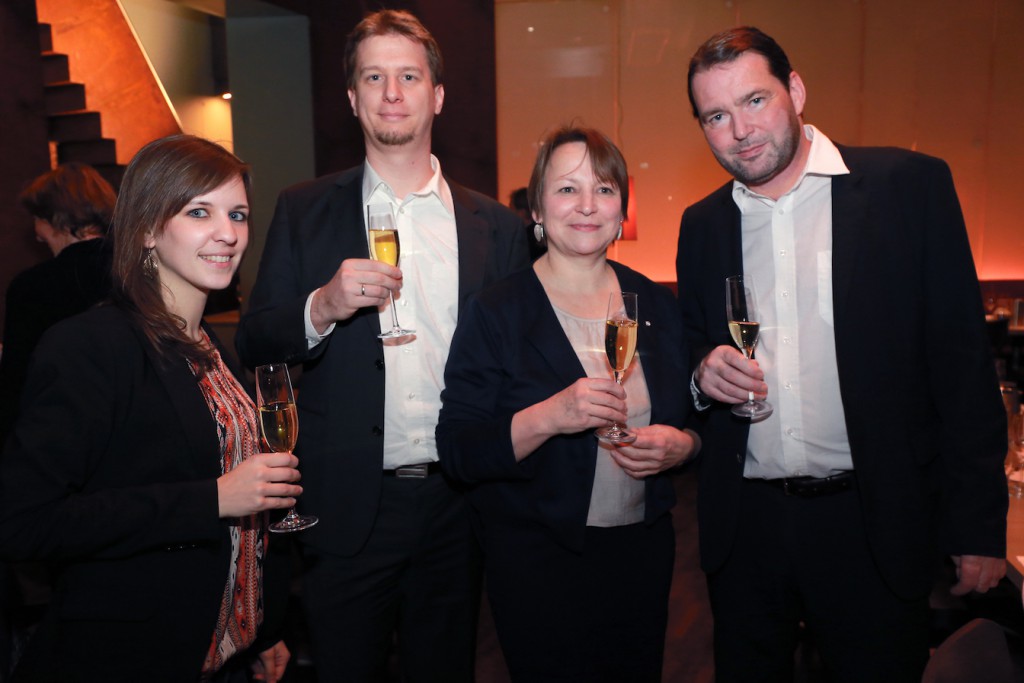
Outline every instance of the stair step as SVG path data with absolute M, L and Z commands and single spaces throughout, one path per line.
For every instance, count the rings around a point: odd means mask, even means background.
M 85 86 L 80 83 L 65 82 L 61 83 L 49 84 L 44 87 L 44 101 L 46 114 L 51 115 L 60 113 L 85 109 L 86 104 L 85 95 Z
M 57 163 L 63 163 L 74 161 L 85 163 L 93 166 L 102 165 L 117 165 L 116 150 L 116 140 L 103 138 L 92 140 L 60 142 L 57 145 Z
M 53 50 L 51 25 L 47 23 L 39 23 L 38 28 L 38 32 L 41 51 L 46 52 Z
M 49 139 L 61 142 L 102 138 L 101 117 L 99 112 L 83 110 L 79 111 L 55 114 L 48 117 Z
M 43 75 L 43 80 L 44 84 L 50 84 L 67 82 L 70 80 L 68 56 L 64 54 L 47 51 L 43 53 L 42 57 Z
M 126 169 L 126 165 L 116 164 L 94 164 L 93 166 L 100 174 L 105 179 L 114 187 L 115 191 L 119 191 L 122 180 Z

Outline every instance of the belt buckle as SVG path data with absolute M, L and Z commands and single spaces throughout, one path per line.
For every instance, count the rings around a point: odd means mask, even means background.
M 395 476 L 399 479 L 422 479 L 427 477 L 428 473 L 428 465 L 425 463 L 421 464 L 417 464 L 400 467 L 395 470 Z

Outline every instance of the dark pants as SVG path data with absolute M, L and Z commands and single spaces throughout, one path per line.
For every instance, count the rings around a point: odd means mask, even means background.
M 520 526 L 495 527 L 484 522 L 486 584 L 497 633 L 514 683 L 562 682 L 567 683 L 658 683 L 661 679 L 669 591 L 675 552 L 671 517 L 665 514 L 650 527 L 640 524 L 614 528 L 587 528 L 583 554 L 574 553 L 553 540 L 544 528 Z
M 385 476 L 377 519 L 367 545 L 354 557 L 340 557 L 305 549 L 304 604 L 311 636 L 314 662 L 319 682 L 328 683 L 384 681 L 391 645 L 396 640 L 403 681 L 449 683 L 472 681 L 480 584 L 479 550 L 471 532 L 468 508 L 463 496 L 453 491 L 439 473 L 423 479 L 398 479 Z
M 887 588 L 874 564 L 865 537 L 857 490 L 810 498 L 792 497 L 765 483 L 745 481 L 735 548 L 723 568 L 708 577 L 714 624 L 716 680 L 720 683 L 743 681 L 793 681 L 793 655 L 797 644 L 799 622 L 803 621 L 820 654 L 830 680 L 861 683 L 876 681 L 918 683 L 928 656 L 928 596 L 913 600 L 900 599 Z

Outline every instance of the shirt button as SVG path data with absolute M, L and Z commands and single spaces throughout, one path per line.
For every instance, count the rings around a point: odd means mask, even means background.
M 790 339 L 789 337 L 784 337 L 783 339 L 783 343 L 787 345 L 789 345 L 791 340 Z
M 792 383 L 790 382 L 786 382 L 784 385 L 787 390 L 792 389 Z
M 415 398 L 415 393 L 411 392 L 408 394 L 408 398 L 411 399 Z
M 417 438 L 413 440 L 413 444 L 416 445 L 420 444 L 420 440 L 421 439 Z
M 787 428 L 785 431 L 788 436 L 793 436 L 793 429 L 791 428 Z
M 783 291 L 780 295 L 784 298 L 788 298 L 789 294 L 788 291 Z

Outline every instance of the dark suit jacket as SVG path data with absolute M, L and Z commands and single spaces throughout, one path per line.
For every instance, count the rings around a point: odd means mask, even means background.
M 35 354 L 24 393 L 24 409 L 0 462 L 0 555 L 6 560 L 48 559 L 60 568 L 49 613 L 24 654 L 18 680 L 174 681 L 197 680 L 212 637 L 230 565 L 229 526 L 218 518 L 219 443 L 215 424 L 197 382 L 184 360 L 162 364 L 141 332 L 120 309 L 106 305 L 55 325 L 44 337 Z M 275 618 L 278 593 L 268 594 L 265 625 Z
M 111 252 L 105 239 L 91 239 L 68 245 L 54 258 L 35 265 L 16 276 L 11 282 L 6 293 L 6 300 L 3 353 L 0 357 L 0 450 L 16 418 L 18 404 L 25 381 L 29 358 L 45 331 L 57 322 L 86 310 L 108 296 L 110 289 Z
M 308 351 L 304 325 L 304 306 L 309 293 L 328 282 L 346 258 L 369 258 L 362 200 L 362 166 L 294 186 L 281 194 L 268 235 L 248 312 L 243 316 L 236 343 L 243 363 L 249 366 L 272 362 L 304 365 L 298 399 L 300 434 L 295 453 L 300 457 L 304 491 L 299 507 L 319 516 L 322 523 L 302 533 L 302 542 L 337 555 L 353 555 L 362 548 L 373 526 L 378 507 L 383 464 L 384 360 L 377 308 L 367 307 L 336 326 L 330 337 Z M 468 297 L 483 286 L 529 264 L 520 219 L 501 204 L 449 181 L 454 201 L 459 251 L 459 306 L 461 311 Z
M 980 294 L 966 231 L 949 169 L 942 160 L 893 148 L 838 148 L 851 173 L 833 178 L 833 307 L 840 392 L 870 547 L 885 580 L 896 593 L 907 597 L 922 596 L 930 589 L 935 544 L 945 553 L 1004 557 L 1007 492 L 1002 464 L 1006 451 L 1006 424 L 984 325 Z M 695 364 L 717 345 L 730 344 L 725 315 L 723 278 L 743 272 L 739 211 L 731 197 L 731 183 L 686 210 L 682 219 L 677 264 L 680 302 Z M 715 405 L 706 415 L 699 501 L 702 565 L 712 573 L 729 557 L 738 520 L 736 513 L 746 447 L 747 426 L 731 416 L 727 406 Z
M 555 394 L 586 375 L 533 269 L 516 274 L 481 293 L 471 304 L 454 337 L 445 375 L 445 387 L 437 435 L 442 466 L 451 477 L 471 485 L 470 496 L 474 507 L 484 519 L 485 534 L 489 522 L 524 529 L 543 527 L 562 545 L 581 552 L 595 471 L 597 442 L 591 430 L 552 438 L 521 462 L 515 462 L 511 439 L 511 423 L 514 413 Z M 623 290 L 637 292 L 640 323 L 637 352 L 643 366 L 652 406 L 651 424 L 666 424 L 682 428 L 689 412 L 687 357 L 675 301 L 670 291 L 620 264 L 612 263 Z M 666 472 L 646 479 L 646 519 L 649 524 L 670 509 L 676 500 Z

